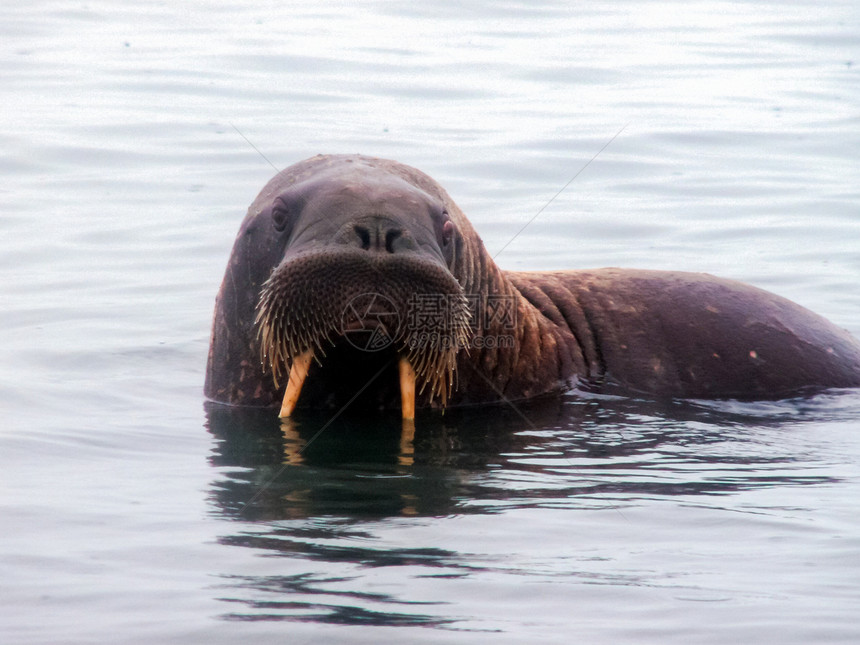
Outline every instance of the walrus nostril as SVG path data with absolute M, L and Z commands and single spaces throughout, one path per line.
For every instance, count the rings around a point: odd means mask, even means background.
M 401 237 L 402 233 L 400 229 L 389 229 L 385 234 L 385 248 L 388 253 L 395 253 L 394 244 L 397 239 Z
M 369 231 L 366 227 L 359 225 L 355 225 L 354 230 L 358 237 L 360 241 L 360 245 L 363 250 L 369 250 L 371 243 L 371 236 Z

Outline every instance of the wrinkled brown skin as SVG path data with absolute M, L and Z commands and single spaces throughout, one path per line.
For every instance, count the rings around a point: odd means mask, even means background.
M 463 213 L 436 182 L 418 170 L 393 161 L 357 156 L 318 156 L 289 167 L 271 180 L 252 204 L 238 234 L 217 299 L 204 393 L 212 400 L 236 405 L 271 406 L 279 404 L 284 385 L 276 389 L 270 372 L 261 364 L 254 313 L 262 284 L 294 247 L 296 231 L 288 241 L 272 226 L 272 204 L 282 192 L 341 183 L 368 187 L 367 212 L 355 212 L 356 219 L 382 210 L 416 235 L 424 255 L 445 263 L 467 294 L 511 295 L 517 305 L 514 348 L 474 348 L 457 356 L 457 384 L 448 405 L 468 404 L 523 399 L 566 390 L 577 384 L 598 388 L 606 384 L 657 397 L 696 398 L 778 399 L 823 389 L 860 386 L 860 344 L 850 334 L 803 307 L 758 288 L 704 274 L 610 268 L 549 272 L 512 272 L 499 270 Z M 453 244 L 443 251 L 428 236 L 427 209 L 446 209 L 455 227 Z M 300 222 L 304 243 L 332 244 L 332 224 L 323 219 Z M 512 333 L 502 328 L 486 330 L 485 335 Z

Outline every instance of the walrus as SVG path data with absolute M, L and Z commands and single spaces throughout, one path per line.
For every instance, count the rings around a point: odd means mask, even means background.
M 419 170 L 391 160 L 355 155 L 319 155 L 290 166 L 271 179 L 252 203 L 238 233 L 216 301 L 204 392 L 210 400 L 241 406 L 280 406 L 280 417 L 290 416 L 297 407 L 341 409 L 348 405 L 373 410 L 401 407 L 403 419 L 414 418 L 415 409 L 515 401 L 581 388 L 619 390 L 659 398 L 775 400 L 826 389 L 860 387 L 860 343 L 847 332 L 796 303 L 747 284 L 698 273 L 613 268 L 541 272 L 505 271 L 496 265 L 467 218 L 438 183 Z

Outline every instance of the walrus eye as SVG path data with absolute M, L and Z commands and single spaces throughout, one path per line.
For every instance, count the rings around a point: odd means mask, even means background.
M 445 247 L 450 244 L 454 231 L 454 224 L 449 220 L 444 222 L 442 229 L 442 242 Z
M 290 221 L 290 212 L 288 207 L 279 198 L 273 206 L 271 215 L 274 228 L 279 232 L 285 231 Z

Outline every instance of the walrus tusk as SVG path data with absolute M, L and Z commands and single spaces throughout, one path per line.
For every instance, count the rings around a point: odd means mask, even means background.
M 400 358 L 399 363 L 400 390 L 401 394 L 402 414 L 402 418 L 410 420 L 414 419 L 415 413 L 415 389 L 416 375 L 414 369 L 406 358 Z
M 281 418 L 289 417 L 292 413 L 296 405 L 304 382 L 307 376 L 310 364 L 313 358 L 313 351 L 309 349 L 301 354 L 293 358 L 289 376 L 287 386 L 279 416 Z

